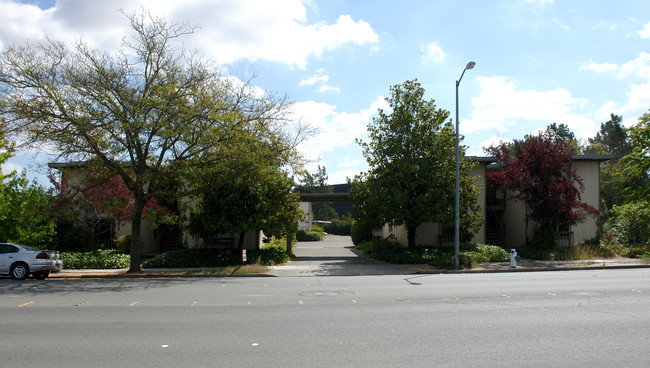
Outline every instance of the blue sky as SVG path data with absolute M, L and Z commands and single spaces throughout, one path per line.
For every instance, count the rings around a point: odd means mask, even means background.
M 70 41 L 81 38 L 95 47 L 113 51 L 129 29 L 119 9 L 131 11 L 144 7 L 170 21 L 186 21 L 200 26 L 200 30 L 184 42 L 220 64 L 224 73 L 247 79 L 256 75 L 252 82 L 256 86 L 287 95 L 293 102 L 296 116 L 318 129 L 320 133 L 299 147 L 311 161 L 307 167 L 326 166 L 332 184 L 345 182 L 345 178 L 368 168 L 354 138 L 365 138 L 365 126 L 384 104 L 390 86 L 416 77 L 439 107 L 455 113 L 455 84 L 468 60 L 476 61 L 476 68 L 465 73 L 460 88 L 460 110 L 461 130 L 470 155 L 483 155 L 482 147 L 504 140 L 519 139 L 554 122 L 567 124 L 580 139 L 592 138 L 611 113 L 622 115 L 628 127 L 650 108 L 650 4 L 646 1 L 582 1 L 540 0 L 483 1 L 285 0 L 212 0 L 16 1 L 0 0 L 0 48 L 23 41 L 38 42 L 46 37 Z M 27 168 L 34 176 L 48 157 L 25 151 L 11 161 L 3 170 Z

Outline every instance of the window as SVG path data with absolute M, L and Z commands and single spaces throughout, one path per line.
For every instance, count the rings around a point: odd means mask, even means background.
M 0 244 L 0 254 L 16 253 L 20 250 L 18 248 L 9 244 Z

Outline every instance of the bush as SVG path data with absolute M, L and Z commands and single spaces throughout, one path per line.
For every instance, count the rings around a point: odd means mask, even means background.
M 373 249 L 372 242 L 368 241 L 365 242 L 363 242 L 356 246 L 356 249 L 363 251 L 365 254 L 369 254 L 372 253 L 372 247 Z
M 324 229 L 322 227 L 316 226 L 312 226 L 311 231 L 315 232 L 324 233 Z
M 453 250 L 436 248 L 417 248 L 413 249 L 402 248 L 398 249 L 384 249 L 379 251 L 375 254 L 373 254 L 374 257 L 389 263 L 400 264 L 428 264 L 437 267 L 447 269 L 454 268 Z
M 618 206 L 613 206 L 608 222 L 604 225 L 604 230 L 606 234 L 604 237 L 607 241 L 624 246 L 640 245 L 644 245 L 648 244 L 650 237 L 650 204 L 646 201 L 640 201 Z
M 352 241 L 354 245 L 358 245 L 364 242 L 368 241 L 372 241 L 372 226 L 366 224 L 362 221 L 357 220 L 353 220 L 351 224 L 351 235 Z
M 126 234 L 119 237 L 119 238 L 115 240 L 115 247 L 117 251 L 122 253 L 125 254 L 130 254 L 131 246 L 131 234 Z M 140 236 L 139 239 L 140 247 L 142 253 L 145 249 L 144 244 L 144 240 L 142 236 Z
M 403 264 L 428 264 L 438 268 L 451 269 L 455 267 L 454 258 L 454 250 L 450 248 L 417 248 L 413 249 L 401 248 L 393 249 L 382 249 L 374 256 L 379 259 L 390 263 Z M 459 261 L 460 265 L 466 268 L 474 267 L 482 262 L 505 262 L 509 260 L 509 253 L 500 247 L 482 244 L 477 244 L 470 246 L 463 246 L 459 255 Z
M 272 246 L 257 250 L 247 250 L 247 262 L 242 262 L 242 254 L 240 250 L 225 249 L 183 249 L 166 252 L 144 262 L 142 267 L 149 268 L 207 268 L 222 267 L 239 266 L 247 264 L 255 264 L 270 265 L 287 262 L 290 258 L 280 246 Z
M 321 241 L 324 239 L 324 235 L 322 232 L 298 230 L 296 234 L 296 237 L 297 241 Z
M 351 219 L 343 220 L 334 219 L 330 223 L 325 225 L 324 229 L 327 233 L 335 235 L 347 235 L 347 236 L 351 235 L 351 229 L 352 221 Z
M 130 255 L 121 254 L 115 250 L 96 250 L 89 252 L 64 252 L 60 253 L 60 259 L 62 260 L 64 268 L 69 269 L 115 269 L 128 268 L 130 264 Z
M 463 249 L 463 251 L 459 252 L 459 262 L 463 267 L 472 268 L 483 262 L 505 262 L 509 261 L 509 253 L 503 248 L 497 246 L 482 244 L 477 244 Z

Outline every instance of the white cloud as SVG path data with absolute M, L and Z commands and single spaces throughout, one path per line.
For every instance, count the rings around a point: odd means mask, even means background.
M 307 158 L 313 160 L 318 160 L 322 154 L 350 146 L 355 144 L 355 138 L 364 138 L 367 133 L 366 127 L 379 108 L 388 108 L 387 104 L 383 98 L 379 97 L 367 108 L 355 113 L 336 112 L 336 106 L 312 101 L 300 102 L 295 104 L 294 109 L 296 116 L 301 116 L 303 121 L 318 129 L 318 134 L 300 145 L 299 150 L 304 153 Z
M 627 104 L 621 108 L 622 112 L 634 112 L 638 110 L 644 111 L 650 107 L 650 81 L 642 84 L 631 84 L 627 93 L 629 99 Z
M 467 155 L 470 156 L 486 156 L 485 148 L 487 148 L 491 146 L 495 146 L 501 144 L 499 143 L 509 141 L 502 136 L 494 135 L 482 141 L 478 145 L 478 150 L 472 150 L 470 153 L 468 150 Z
M 313 74 L 305 79 L 304 79 L 299 82 L 299 86 L 306 86 L 321 85 L 318 89 L 319 92 L 340 92 L 340 89 L 327 84 L 329 80 L 329 75 L 325 74 L 325 70 L 322 68 L 317 70 L 317 73 Z
M 599 73 L 608 73 L 616 71 L 618 69 L 618 65 L 611 63 L 597 63 L 590 59 L 589 62 L 585 63 L 581 65 L 580 70 L 590 70 Z
M 343 162 L 339 163 L 336 167 L 342 168 L 357 167 L 361 165 L 365 164 L 365 162 L 362 162 L 360 159 L 356 158 L 353 159 L 349 157 L 346 157 Z
M 635 59 L 629 61 L 620 66 L 620 70 L 619 75 L 622 78 L 633 76 L 642 77 L 640 78 L 650 79 L 650 53 L 644 52 L 640 52 Z
M 15 172 L 19 173 L 23 171 L 24 167 L 16 163 L 10 162 L 6 162 L 2 165 L 1 170 L 2 175 L 6 175 L 12 172 L 13 171 L 17 171 Z
M 470 119 L 461 120 L 461 131 L 468 133 L 492 129 L 504 134 L 513 126 L 522 127 L 530 132 L 542 125 L 547 125 L 554 122 L 566 124 L 578 137 L 587 136 L 597 129 L 596 124 L 589 118 L 573 111 L 582 108 L 586 100 L 572 97 L 568 90 L 560 88 L 547 91 L 541 91 L 530 89 L 518 89 L 514 82 L 508 82 L 505 77 L 477 77 L 481 91 L 478 97 L 472 100 L 473 109 Z
M 650 53 L 644 52 L 639 52 L 637 57 L 621 65 L 606 62 L 602 63 L 597 63 L 590 59 L 588 62 L 584 63 L 580 66 L 580 70 L 590 70 L 598 73 L 611 74 L 617 76 L 618 78 L 639 77 L 646 79 L 650 79 Z
M 364 171 L 368 169 L 365 167 L 361 169 L 352 169 L 336 171 L 330 174 L 328 171 L 328 183 L 333 184 L 342 184 L 347 183 L 347 178 L 353 179 L 357 175 Z
M 329 80 L 329 76 L 325 74 L 325 70 L 321 68 L 321 69 L 318 70 L 316 74 L 314 74 L 299 82 L 299 85 L 302 86 L 308 85 L 309 86 L 314 85 L 318 83 L 325 83 Z
M 421 47 L 421 51 L 424 53 L 422 57 L 424 61 L 439 62 L 443 61 L 448 55 L 442 49 L 440 45 L 436 42 Z
M 124 36 L 129 35 L 128 22 L 118 11 L 123 8 L 128 13 L 145 8 L 155 15 L 162 16 L 169 22 L 186 23 L 200 27 L 195 34 L 182 40 L 189 46 L 198 49 L 219 63 L 225 64 L 244 59 L 252 61 L 267 60 L 305 69 L 310 58 L 317 58 L 326 52 L 339 48 L 346 44 L 359 45 L 377 45 L 379 37 L 368 23 L 362 20 L 355 21 L 348 15 L 340 15 L 335 23 L 308 23 L 306 6 L 299 0 L 280 0 L 276 1 L 258 0 L 198 0 L 181 2 L 170 0 L 105 1 L 59 0 L 53 8 L 42 10 L 35 6 L 0 0 L 0 46 L 24 42 L 27 37 L 34 42 L 44 40 L 46 34 L 50 39 L 70 41 L 81 38 L 92 46 L 107 49 L 114 49 L 119 46 Z
M 620 107 L 615 102 L 609 101 L 596 111 L 596 116 L 601 117 L 604 115 L 608 120 L 610 112 L 615 111 L 620 114 L 629 113 L 637 113 L 646 109 L 650 106 L 650 53 L 644 52 L 639 52 L 637 57 L 627 62 L 620 65 L 609 63 L 596 63 L 591 60 L 580 68 L 590 70 L 597 72 L 610 74 L 620 79 L 627 78 L 642 78 L 641 83 L 633 83 L 629 85 L 627 94 L 628 100 L 626 104 Z
M 643 38 L 650 38 L 650 22 L 648 23 L 647 23 L 643 29 L 637 33 Z

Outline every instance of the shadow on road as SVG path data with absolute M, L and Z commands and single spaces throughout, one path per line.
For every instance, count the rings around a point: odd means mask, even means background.
M 147 278 L 145 279 L 84 279 L 62 280 L 53 279 L 39 280 L 28 279 L 23 281 L 16 281 L 9 279 L 0 280 L 0 295 L 5 296 L 15 295 L 15 296 L 52 293 L 61 294 L 77 292 L 90 293 L 115 292 L 122 292 L 144 290 L 169 287 L 181 284 L 186 285 L 193 282 L 199 282 L 202 280 L 196 279 L 173 279 L 169 278 L 163 279 Z M 219 282 L 228 282 L 226 278 Z

